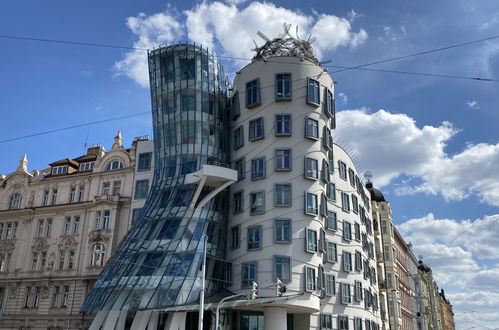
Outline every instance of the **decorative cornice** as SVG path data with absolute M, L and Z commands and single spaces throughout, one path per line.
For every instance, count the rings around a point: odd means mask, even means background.
M 77 248 L 78 244 L 78 240 L 77 239 L 78 235 L 76 234 L 72 235 L 67 235 L 63 237 L 61 241 L 58 245 L 59 249 L 73 250 Z
M 16 240 L 14 239 L 10 239 L 8 240 L 0 240 L 0 252 L 4 253 L 13 251 L 15 248 L 15 244 Z
M 47 239 L 44 237 L 38 237 L 34 239 L 34 243 L 32 246 L 32 251 L 35 252 L 43 252 L 48 250 L 50 246 Z
M 97 230 L 93 230 L 88 234 L 89 238 L 89 245 L 90 247 L 93 243 L 102 242 L 107 242 L 110 240 L 111 236 L 111 232 L 108 228 L 107 230 L 101 229 L 95 229 Z

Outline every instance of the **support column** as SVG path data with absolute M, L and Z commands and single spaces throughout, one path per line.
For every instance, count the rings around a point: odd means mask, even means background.
M 281 330 L 287 330 L 287 312 L 286 308 L 280 307 L 264 307 L 264 329 Z

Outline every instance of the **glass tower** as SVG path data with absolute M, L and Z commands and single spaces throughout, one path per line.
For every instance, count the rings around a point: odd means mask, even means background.
M 155 149 L 155 173 L 150 193 L 136 225 L 132 227 L 121 243 L 117 252 L 104 269 L 82 307 L 82 311 L 128 310 L 149 309 L 198 303 L 201 282 L 200 273 L 202 259 L 204 234 L 208 235 L 207 246 L 206 293 L 207 297 L 218 291 L 224 283 L 226 264 L 222 262 L 225 256 L 226 229 L 228 212 L 227 191 L 222 191 L 201 208 L 192 204 L 197 186 L 186 182 L 186 175 L 200 169 L 205 164 L 223 165 L 229 162 L 228 141 L 229 134 L 227 98 L 228 82 L 221 64 L 207 49 L 194 45 L 180 44 L 152 50 L 148 55 Z M 197 201 L 209 194 L 214 188 L 204 187 Z

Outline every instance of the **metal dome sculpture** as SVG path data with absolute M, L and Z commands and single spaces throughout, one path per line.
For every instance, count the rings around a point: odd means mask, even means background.
M 259 31 L 257 33 L 265 42 L 262 46 L 258 46 L 254 40 L 255 48 L 253 49 L 256 53 L 252 60 L 252 62 L 264 60 L 265 62 L 269 57 L 290 56 L 298 57 L 303 60 L 306 59 L 311 61 L 318 65 L 321 65 L 320 61 L 314 56 L 311 45 L 317 38 L 310 36 L 307 40 L 303 40 L 298 37 L 298 25 L 296 28 L 296 38 L 290 35 L 289 30 L 291 28 L 291 24 L 284 23 L 284 33 L 279 34 L 277 38 L 271 39 L 266 36 L 266 35 Z

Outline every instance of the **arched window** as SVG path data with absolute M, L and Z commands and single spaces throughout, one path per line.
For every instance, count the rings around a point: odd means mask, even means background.
M 92 249 L 91 262 L 90 266 L 103 266 L 104 262 L 105 252 L 105 248 L 103 244 L 101 243 L 97 243 L 93 245 Z
M 20 194 L 17 193 L 10 196 L 9 205 L 9 210 L 20 209 L 21 207 L 22 198 L 21 194 Z
M 111 171 L 121 169 L 124 167 L 122 162 L 118 160 L 111 162 L 107 167 L 106 171 Z

